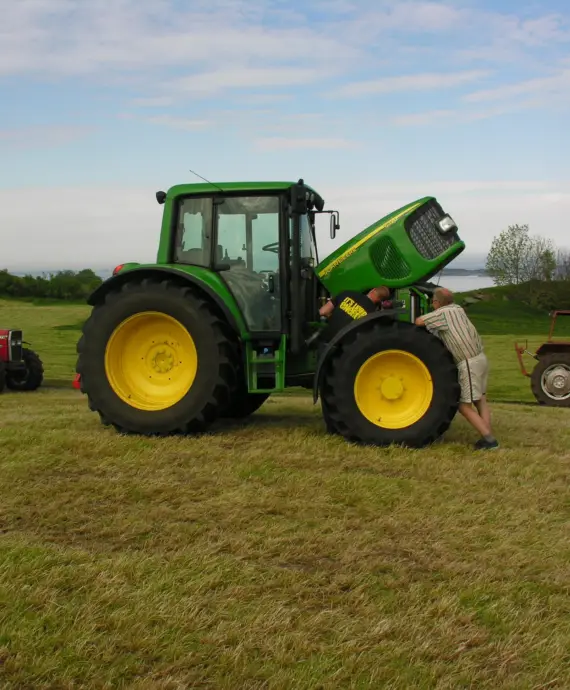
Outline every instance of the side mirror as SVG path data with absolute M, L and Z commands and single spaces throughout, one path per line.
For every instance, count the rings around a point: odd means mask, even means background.
M 167 194 L 163 191 L 159 191 L 157 192 L 156 193 L 156 198 L 157 202 L 161 205 L 165 203 L 166 198 Z
M 338 221 L 339 215 L 337 211 L 332 211 L 330 218 L 330 238 L 333 239 L 336 237 L 336 231 L 341 227 Z

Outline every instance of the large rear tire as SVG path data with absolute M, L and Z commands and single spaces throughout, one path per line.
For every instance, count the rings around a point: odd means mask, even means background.
M 43 364 L 37 353 L 27 348 L 23 348 L 22 353 L 22 358 L 26 368 L 6 372 L 6 384 L 9 389 L 16 391 L 35 391 L 42 385 L 44 374 Z
M 411 447 L 423 447 L 436 441 L 449 427 L 458 409 L 460 396 L 457 368 L 450 353 L 439 339 L 410 323 L 396 321 L 376 322 L 363 325 L 349 333 L 337 348 L 326 370 L 321 390 L 323 405 L 334 430 L 350 441 L 381 446 L 396 444 Z
M 229 404 L 237 387 L 237 373 L 239 365 L 233 332 L 213 307 L 196 289 L 167 280 L 159 281 L 144 279 L 127 283 L 106 295 L 104 302 L 94 308 L 83 329 L 83 333 L 78 345 L 77 373 L 81 374 L 81 391 L 87 395 L 91 409 L 98 412 L 103 423 L 113 425 L 118 431 L 150 435 L 163 435 L 204 431 L 215 421 Z
M 544 355 L 540 357 L 531 374 L 531 389 L 538 403 L 542 405 L 558 407 L 570 407 L 570 352 L 558 352 Z

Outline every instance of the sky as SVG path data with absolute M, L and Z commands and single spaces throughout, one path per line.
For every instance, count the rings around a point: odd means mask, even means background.
M 340 210 L 341 229 L 334 241 L 329 239 L 327 219 L 319 228 L 319 259 L 388 212 L 420 197 L 433 194 L 456 221 L 468 248 L 453 266 L 480 265 L 494 236 L 512 224 L 529 224 L 531 233 L 549 237 L 560 247 L 569 248 L 570 186 L 570 7 L 568 0 L 439 2 L 369 0 L 0 0 L 0 199 L 1 267 L 16 271 L 90 267 L 109 268 L 126 261 L 154 261 L 162 212 L 153 195 L 175 184 L 198 181 L 192 170 L 212 181 L 304 179 L 325 198 L 327 208 Z

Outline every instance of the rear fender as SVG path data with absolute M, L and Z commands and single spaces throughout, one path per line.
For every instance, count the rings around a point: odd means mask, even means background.
M 383 319 L 391 319 L 399 314 L 406 313 L 404 309 L 389 309 L 378 312 L 374 312 L 364 317 L 357 319 L 350 323 L 341 330 L 327 343 L 318 360 L 313 382 L 313 403 L 316 403 L 318 399 L 322 372 L 326 364 L 334 352 L 348 334 L 360 328 L 366 324 Z
M 545 342 L 536 350 L 535 355 L 538 357 L 549 354 L 556 353 L 570 353 L 570 342 Z
M 198 288 L 210 299 L 214 302 L 224 316 L 227 322 L 237 335 L 240 335 L 240 329 L 234 317 L 226 304 L 214 290 L 208 285 L 194 276 L 185 272 L 169 267 L 162 267 L 158 266 L 153 268 L 143 267 L 139 269 L 131 269 L 123 273 L 119 273 L 105 281 L 95 289 L 87 299 L 87 303 L 91 306 L 95 306 L 102 303 L 109 292 L 118 288 L 132 279 L 133 276 L 140 279 L 158 277 L 175 277 Z

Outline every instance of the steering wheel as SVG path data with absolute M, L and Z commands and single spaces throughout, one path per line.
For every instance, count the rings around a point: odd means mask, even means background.
M 278 254 L 279 250 L 279 241 L 276 241 L 263 246 L 262 245 L 262 250 L 265 251 L 273 253 Z

